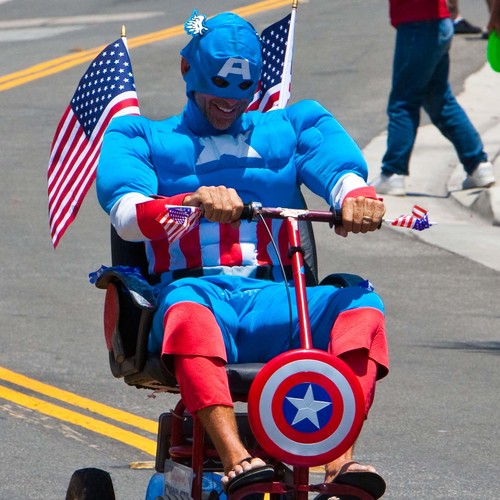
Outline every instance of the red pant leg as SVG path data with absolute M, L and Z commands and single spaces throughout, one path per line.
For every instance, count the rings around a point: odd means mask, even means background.
M 216 405 L 233 406 L 225 368 L 226 358 L 225 348 L 219 327 L 211 311 L 200 304 L 189 302 L 184 302 L 173 305 L 166 313 L 164 320 L 164 336 L 162 348 L 162 360 L 168 370 L 172 371 L 177 379 L 182 397 L 189 412 L 194 413 L 207 406 Z
M 365 399 L 365 417 L 367 416 L 374 399 L 376 380 L 383 378 L 388 372 L 389 367 L 387 341 L 385 334 L 385 323 L 383 314 L 379 310 L 371 308 L 363 308 L 345 311 L 338 316 L 332 329 L 329 347 L 329 352 L 346 362 L 356 375 L 361 385 Z
M 227 376 L 224 362 L 218 358 L 210 358 L 198 356 L 188 356 L 178 355 L 174 357 L 174 367 L 182 398 L 189 412 L 193 414 L 205 407 L 215 405 L 233 406 L 232 400 L 229 389 Z

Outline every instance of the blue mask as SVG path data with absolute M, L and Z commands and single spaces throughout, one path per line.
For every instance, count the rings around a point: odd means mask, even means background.
M 261 49 L 260 38 L 252 25 L 234 13 L 222 13 L 208 20 L 204 15 L 198 15 L 196 9 L 185 25 L 186 32 L 194 37 L 181 51 L 181 55 L 189 62 L 190 69 L 183 75 L 186 83 L 186 94 L 191 97 L 193 91 L 229 99 L 252 99 L 260 77 L 261 69 Z

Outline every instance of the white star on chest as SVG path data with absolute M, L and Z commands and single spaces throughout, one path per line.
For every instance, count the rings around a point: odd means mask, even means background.
M 221 156 L 226 155 L 233 156 L 239 158 L 261 158 L 258 152 L 251 146 L 247 142 L 250 132 L 243 134 L 239 134 L 236 136 L 226 135 L 228 134 L 217 136 L 200 138 L 199 140 L 200 144 L 203 148 L 197 160 L 196 164 L 199 165 L 214 161 L 220 160 Z
M 329 402 L 315 400 L 311 384 L 310 384 L 303 399 L 299 398 L 288 397 L 286 398 L 291 404 L 297 408 L 297 412 L 291 425 L 295 425 L 303 420 L 307 419 L 318 428 L 320 427 L 317 413 L 327 406 L 332 404 Z

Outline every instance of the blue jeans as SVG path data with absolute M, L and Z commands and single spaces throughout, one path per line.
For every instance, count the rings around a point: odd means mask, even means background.
M 454 32 L 452 20 L 448 19 L 405 23 L 398 26 L 393 64 L 392 86 L 387 111 L 389 117 L 387 149 L 382 161 L 382 172 L 387 175 L 392 173 L 408 175 L 410 157 L 415 141 L 420 119 L 420 107 L 424 108 L 432 122 L 453 145 L 466 172 L 470 174 L 474 171 L 478 164 L 488 160 L 481 139 L 465 112 L 455 99 L 448 81 L 450 60 L 449 51 Z

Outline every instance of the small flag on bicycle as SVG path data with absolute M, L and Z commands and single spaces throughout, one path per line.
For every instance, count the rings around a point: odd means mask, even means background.
M 156 220 L 163 225 L 169 244 L 177 240 L 197 226 L 202 215 L 202 211 L 200 207 L 180 206 L 175 206 L 165 205 L 166 210 L 156 217 Z
M 424 209 L 414 204 L 411 215 L 403 215 L 392 221 L 388 221 L 393 226 L 403 227 L 421 231 L 430 227 L 435 223 L 429 222 L 428 217 L 428 212 Z

